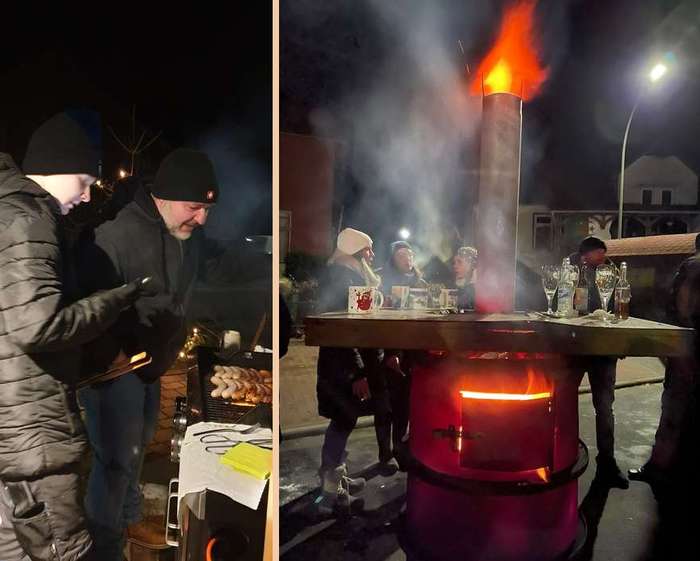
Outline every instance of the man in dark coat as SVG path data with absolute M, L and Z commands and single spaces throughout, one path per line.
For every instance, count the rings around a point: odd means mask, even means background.
M 320 513 L 330 513 L 337 507 L 349 508 L 357 499 L 353 495 L 361 490 L 365 483 L 363 479 L 352 479 L 348 477 L 345 462 L 347 442 L 359 416 L 368 414 L 371 401 L 384 398 L 378 383 L 378 371 L 383 358 L 382 350 L 373 349 L 340 348 L 320 347 L 317 368 L 317 394 L 319 415 L 331 419 L 324 438 L 321 454 L 321 466 L 319 471 L 322 481 L 322 494 L 317 503 Z M 377 280 L 369 266 L 373 257 L 371 238 L 364 233 L 347 227 L 338 235 L 337 248 L 330 260 L 320 285 L 319 312 L 346 311 L 348 303 L 348 287 L 353 286 L 376 286 Z
M 78 380 L 81 345 L 100 335 L 140 294 L 139 282 L 80 299 L 76 298 L 75 274 L 70 266 L 61 219 L 71 208 L 90 199 L 90 187 L 97 175 L 98 157 L 84 131 L 67 115 L 59 114 L 42 125 L 32 136 L 23 165 L 25 175 L 19 171 L 8 155 L 0 154 L 0 560 L 5 561 L 72 561 L 86 558 L 91 545 L 78 497 L 78 463 L 87 453 L 87 445 L 75 398 L 75 385 Z
M 596 443 L 598 448 L 596 478 L 598 482 L 609 486 L 624 489 L 629 488 L 629 482 L 617 465 L 614 453 L 614 432 L 615 420 L 613 407 L 615 392 L 617 357 L 591 356 L 576 359 L 581 377 L 587 372 L 591 389 L 591 393 L 596 419 Z M 580 244 L 578 253 L 570 255 L 571 264 L 580 267 L 580 275 L 586 278 L 588 289 L 588 301 L 585 307 L 589 313 L 601 308 L 601 299 L 595 282 L 596 266 L 613 263 L 606 257 L 607 247 L 603 241 L 594 237 L 586 237 Z
M 200 227 L 205 224 L 211 206 L 216 202 L 218 189 L 213 165 L 204 153 L 188 149 L 177 149 L 167 156 L 160 165 L 150 192 L 144 187 L 138 189 L 133 200 L 120 211 L 114 220 L 106 222 L 96 229 L 93 242 L 85 245 L 81 252 L 81 262 L 92 274 L 84 279 L 86 292 L 112 287 L 150 273 L 161 292 L 153 298 L 144 298 L 128 313 L 123 314 L 108 334 L 85 351 L 89 356 L 88 370 L 99 371 L 112 361 L 120 362 L 136 352 L 145 351 L 152 357 L 152 363 L 133 375 L 82 390 L 80 398 L 86 409 L 88 434 L 94 453 L 85 506 L 97 552 L 101 561 L 121 561 L 125 529 L 141 519 L 141 495 L 139 485 L 143 454 L 157 427 L 160 397 L 160 378 L 176 359 L 186 339 L 185 312 L 189 300 L 198 266 Z
M 642 467 L 628 470 L 630 479 L 649 483 L 658 490 L 668 490 L 674 475 L 678 471 L 681 453 L 681 437 L 688 426 L 694 404 L 694 394 L 697 387 L 698 357 L 694 355 L 669 358 L 664 380 L 664 387 L 661 399 L 662 409 L 651 456 Z M 681 263 L 673 279 L 668 307 L 669 320 L 678 326 L 700 329 L 700 233 L 695 240 L 696 254 Z M 682 485 L 687 484 L 687 479 L 678 478 Z

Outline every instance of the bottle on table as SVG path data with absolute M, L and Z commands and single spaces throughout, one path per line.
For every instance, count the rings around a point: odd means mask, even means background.
M 571 264 L 569 257 L 565 257 L 562 262 L 557 295 L 558 300 L 557 305 L 557 314 L 563 317 L 572 317 L 575 313 L 573 303 L 574 294 L 578 275 L 578 269 Z
M 574 309 L 581 315 L 589 314 L 589 291 L 587 275 L 586 276 L 587 268 L 585 265 L 581 266 L 577 285 L 574 296 Z
M 620 277 L 615 290 L 615 317 L 619 320 L 625 320 L 629 318 L 629 306 L 631 298 L 631 287 L 628 278 L 627 262 L 621 262 Z

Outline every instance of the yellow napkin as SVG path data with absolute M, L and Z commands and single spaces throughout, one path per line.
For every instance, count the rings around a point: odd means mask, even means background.
M 244 442 L 242 442 L 228 450 L 221 458 L 221 463 L 230 467 L 233 469 L 260 479 L 266 479 L 270 477 L 272 466 L 272 451 Z

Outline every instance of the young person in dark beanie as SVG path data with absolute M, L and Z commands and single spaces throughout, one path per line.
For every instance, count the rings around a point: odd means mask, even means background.
M 409 243 L 402 240 L 393 242 L 390 246 L 390 256 L 385 266 L 376 272 L 382 277 L 382 290 L 385 295 L 391 295 L 391 290 L 393 286 L 408 286 L 411 288 L 427 288 L 427 282 L 423 279 L 423 275 L 416 265 L 413 249 Z
M 83 390 L 79 396 L 86 409 L 88 434 L 94 453 L 85 506 L 100 561 L 121 561 L 126 527 L 141 520 L 140 474 L 144 450 L 155 433 L 159 413 L 160 385 L 159 379 L 174 362 L 186 339 L 185 313 L 198 266 L 200 234 L 197 229 L 205 224 L 210 209 L 217 199 L 218 189 L 213 165 L 204 153 L 188 149 L 176 149 L 162 161 L 150 191 L 145 186 L 137 190 L 134 199 L 119 212 L 114 220 L 103 223 L 95 230 L 94 241 L 81 249 L 81 262 L 91 273 L 84 288 L 87 292 L 109 288 L 139 277 L 148 271 L 162 291 L 156 297 L 141 299 L 133 309 L 123 315 L 107 335 L 85 352 L 89 357 L 89 368 L 98 371 L 112 361 L 119 361 L 136 352 L 144 350 L 153 358 L 151 363 L 136 374 Z
M 579 375 L 588 374 L 596 420 L 596 441 L 598 452 L 596 459 L 596 481 L 607 486 L 625 489 L 629 488 L 629 482 L 618 466 L 614 452 L 614 429 L 615 421 L 613 407 L 615 392 L 617 357 L 596 356 L 577 359 L 581 371 Z M 601 300 L 595 283 L 596 267 L 603 264 L 613 264 L 606 256 L 607 248 L 603 240 L 590 236 L 581 241 L 578 252 L 569 256 L 571 264 L 579 267 L 580 275 L 585 276 L 589 288 L 587 308 L 591 313 L 601 307 Z
M 21 173 L 9 155 L 0 154 L 0 558 L 4 561 L 70 561 L 87 559 L 91 544 L 78 494 L 78 463 L 89 452 L 75 397 L 75 385 L 78 380 L 81 345 L 100 335 L 146 290 L 140 279 L 82 299 L 77 299 L 76 275 L 69 264 L 61 218 L 75 206 L 90 199 L 90 187 L 97 173 L 98 156 L 81 127 L 66 114 L 58 114 L 41 125 L 31 137 Z

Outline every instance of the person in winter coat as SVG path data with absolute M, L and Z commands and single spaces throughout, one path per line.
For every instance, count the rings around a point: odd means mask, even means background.
M 596 441 L 598 452 L 596 459 L 596 481 L 608 486 L 626 490 L 629 486 L 629 482 L 617 465 L 614 452 L 614 428 L 615 422 L 613 406 L 615 395 L 617 357 L 596 356 L 578 358 L 577 363 L 580 367 L 582 376 L 587 371 L 591 389 L 591 395 L 596 417 Z M 606 257 L 607 247 L 603 241 L 591 236 L 581 241 L 578 252 L 569 256 L 571 264 L 580 267 L 580 274 L 586 277 L 588 285 L 588 305 L 587 309 L 591 312 L 601 307 L 601 300 L 595 284 L 596 266 L 613 263 Z
M 320 347 L 317 367 L 317 394 L 319 415 L 330 419 L 323 442 L 319 474 L 322 480 L 322 494 L 316 503 L 321 513 L 330 513 L 337 507 L 351 508 L 354 504 L 361 505 L 361 499 L 353 496 L 364 488 L 365 480 L 348 478 L 345 462 L 347 442 L 359 416 L 368 414 L 372 400 L 383 399 L 378 371 L 383 359 L 383 351 L 374 349 Z M 349 286 L 371 286 L 378 280 L 371 270 L 370 264 L 373 258 L 372 241 L 367 234 L 347 227 L 337 236 L 337 248 L 329 261 L 324 275 L 319 284 L 319 312 L 347 311 Z
M 476 248 L 466 246 L 459 247 L 452 260 L 453 281 L 450 285 L 450 288 L 454 288 L 458 290 L 458 308 L 462 310 L 474 309 L 475 300 L 476 266 L 478 255 Z
M 0 560 L 5 561 L 73 561 L 87 558 L 91 545 L 78 495 L 79 481 L 78 464 L 87 454 L 87 444 L 75 397 L 75 386 L 79 378 L 81 345 L 100 335 L 146 290 L 139 280 L 81 299 L 77 298 L 76 274 L 71 265 L 65 239 L 62 217 L 79 204 L 90 200 L 90 188 L 97 174 L 98 158 L 86 134 L 76 122 L 66 114 L 58 114 L 39 127 L 32 135 L 23 164 L 24 174 L 18 169 L 9 155 L 0 154 Z
M 400 240 L 392 243 L 390 247 L 390 257 L 385 266 L 376 272 L 381 276 L 382 282 L 382 290 L 385 295 L 391 295 L 391 290 L 393 286 L 407 286 L 411 288 L 427 288 L 427 282 L 423 279 L 423 275 L 416 265 L 413 250 L 410 244 L 404 240 Z
M 691 423 L 693 410 L 696 405 L 696 394 L 698 386 L 698 359 L 697 352 L 688 356 L 676 357 L 669 357 L 664 380 L 664 387 L 661 399 L 661 415 L 650 457 L 643 466 L 628 470 L 629 479 L 648 483 L 658 491 L 668 491 L 674 481 L 680 489 L 687 491 L 689 481 L 680 468 L 683 468 L 681 439 Z M 695 240 L 695 254 L 682 262 L 673 279 L 668 307 L 668 314 L 670 321 L 679 326 L 694 328 L 697 333 L 700 328 L 700 233 Z M 693 445 L 698 441 L 694 436 Z M 700 347 L 696 341 L 696 349 Z
M 410 373 L 414 359 L 414 354 L 408 351 L 388 349 L 385 352 L 385 368 L 381 371 L 389 398 L 390 409 L 387 416 L 382 415 L 381 409 L 375 420 L 375 428 L 377 435 L 379 451 L 380 470 L 387 475 L 398 468 L 405 469 L 405 442 L 409 423 Z M 385 295 L 391 295 L 392 286 L 407 286 L 411 288 L 425 288 L 429 285 L 424 279 L 421 271 L 415 264 L 413 249 L 407 241 L 399 240 L 390 245 L 391 255 L 385 267 L 379 271 L 382 278 L 382 288 Z
M 126 527 L 141 519 L 140 475 L 144 451 L 156 431 L 160 398 L 160 378 L 176 359 L 186 339 L 185 313 L 197 271 L 201 230 L 218 195 L 217 181 L 212 163 L 203 152 L 181 148 L 170 153 L 161 163 L 150 191 L 142 186 L 114 220 L 106 222 L 95 230 L 93 241 L 81 249 L 81 262 L 92 273 L 84 279 L 86 292 L 109 288 L 139 277 L 149 270 L 160 292 L 157 296 L 140 300 L 133 309 L 122 315 L 109 332 L 86 350 L 88 370 L 101 371 L 112 362 L 120 362 L 137 352 L 146 351 L 153 361 L 133 375 L 81 390 L 80 397 L 87 414 L 86 424 L 94 455 L 85 504 L 96 550 L 101 561 L 121 561 Z

